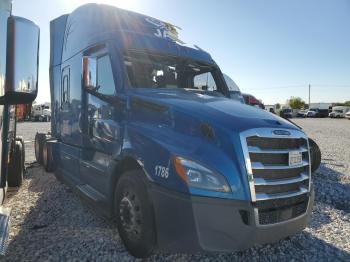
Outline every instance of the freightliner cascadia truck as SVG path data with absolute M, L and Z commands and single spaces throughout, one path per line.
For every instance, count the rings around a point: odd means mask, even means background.
M 151 17 L 105 5 L 89 4 L 78 8 L 70 14 L 60 16 L 51 22 L 50 80 L 52 113 L 51 122 L 51 135 L 36 134 L 36 148 L 38 161 L 43 163 L 46 169 L 55 173 L 56 177 L 70 185 L 98 211 L 115 220 L 120 236 L 128 251 L 136 257 L 146 257 L 156 252 L 238 251 L 263 243 L 272 243 L 302 231 L 306 224 L 312 209 L 314 199 L 308 138 L 304 132 L 288 121 L 269 113 L 231 100 L 228 88 L 219 67 L 208 53 L 196 46 L 190 47 L 179 40 L 175 26 Z
M 13 187 L 18 187 L 22 184 L 24 169 L 24 146 L 23 139 L 16 136 L 16 122 L 15 105 L 31 103 L 35 99 L 37 92 L 38 64 L 39 36 L 39 28 L 32 22 L 20 17 L 12 16 L 11 11 L 12 4 L 10 0 L 0 0 L 0 132 L 1 136 L 0 145 L 0 205 L 4 202 L 8 186 Z M 9 211 L 0 206 L 0 253 L 3 254 L 5 250 L 8 231 Z

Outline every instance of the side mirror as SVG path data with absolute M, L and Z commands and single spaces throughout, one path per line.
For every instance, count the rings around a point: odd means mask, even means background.
M 92 57 L 84 56 L 83 59 L 83 85 L 86 89 L 90 90 L 95 91 L 97 87 L 97 74 L 96 76 L 97 70 L 97 62 L 96 58 Z
M 4 96 L 0 98 L 0 103 L 17 104 L 25 104 L 33 102 L 37 96 L 38 82 L 39 47 L 39 38 L 40 30 L 38 26 L 31 21 L 20 17 L 11 16 L 8 18 L 7 29 L 7 44 L 6 73 L 5 92 Z

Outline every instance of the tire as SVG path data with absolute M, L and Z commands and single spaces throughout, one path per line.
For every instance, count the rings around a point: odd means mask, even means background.
M 321 163 L 321 153 L 320 149 L 316 143 L 315 141 L 310 138 L 309 139 L 310 152 L 311 162 L 311 170 L 313 174 L 319 167 Z
M 22 160 L 23 170 L 25 170 L 25 146 L 23 138 L 24 137 L 18 136 L 16 137 L 16 141 L 20 142 L 22 146 Z
M 39 164 L 43 164 L 43 145 L 46 139 L 46 134 L 42 133 L 36 133 L 35 138 L 35 145 L 34 143 L 35 150 L 35 154 L 36 160 Z
M 8 176 L 7 180 L 9 188 L 10 187 L 19 187 L 22 185 L 23 179 L 24 170 L 23 161 L 24 163 L 23 156 L 23 150 L 22 145 L 20 141 L 16 141 L 14 151 L 11 158 L 8 168 Z
M 156 239 L 153 208 L 152 204 L 149 198 L 145 182 L 143 182 L 143 172 L 139 170 L 134 170 L 136 171 L 125 172 L 119 180 L 115 190 L 114 213 L 116 218 L 119 234 L 126 248 L 130 254 L 137 258 L 145 258 L 150 256 L 153 252 L 156 245 Z
M 47 172 L 51 172 L 54 171 L 54 165 L 52 149 L 52 146 L 46 139 L 43 144 L 42 157 L 43 155 L 43 165 L 45 169 Z

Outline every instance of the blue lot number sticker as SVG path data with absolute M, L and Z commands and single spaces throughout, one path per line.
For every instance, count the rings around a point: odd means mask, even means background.
M 167 179 L 169 176 L 169 168 L 163 166 L 157 165 L 155 167 L 155 175 L 159 177 Z

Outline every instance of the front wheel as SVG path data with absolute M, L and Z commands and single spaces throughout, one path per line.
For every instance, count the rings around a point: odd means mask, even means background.
M 310 138 L 309 139 L 309 143 L 311 158 L 311 170 L 313 174 L 319 167 L 321 163 L 321 152 L 319 147 L 316 143 L 315 141 Z
M 149 198 L 145 182 L 143 182 L 143 175 L 142 171 L 137 170 L 124 173 L 118 182 L 115 193 L 115 202 L 114 209 L 116 217 L 118 230 L 121 238 L 126 248 L 132 256 L 139 258 L 144 258 L 148 257 L 152 254 L 156 244 L 156 238 L 154 222 L 154 216 L 152 204 Z

